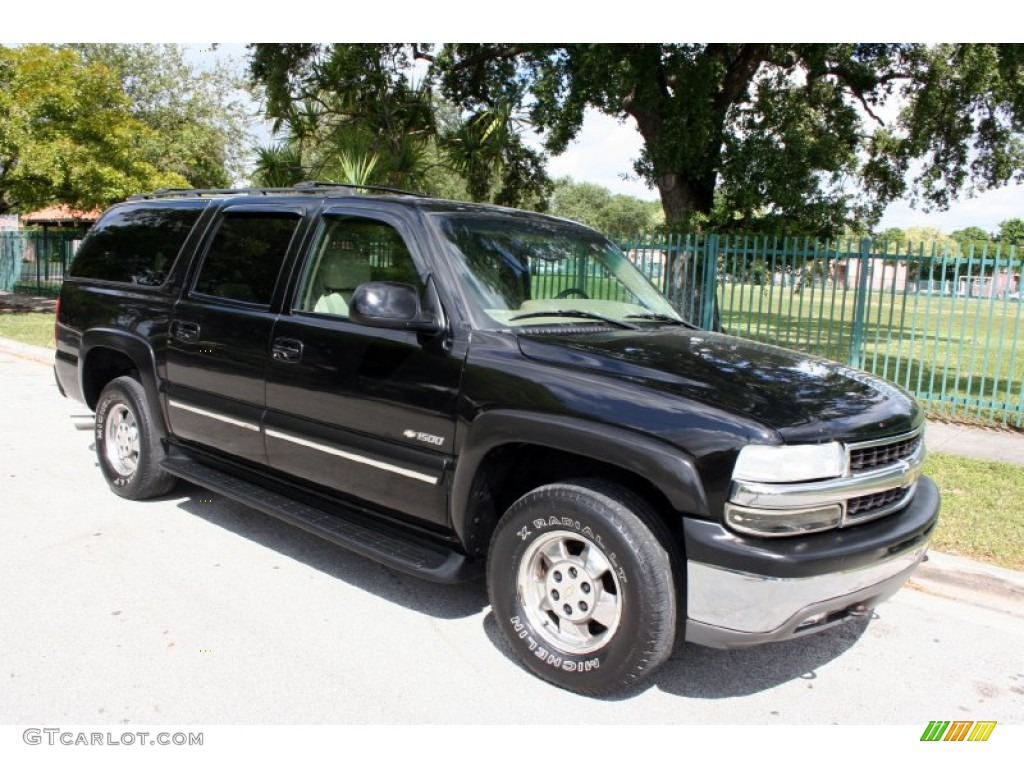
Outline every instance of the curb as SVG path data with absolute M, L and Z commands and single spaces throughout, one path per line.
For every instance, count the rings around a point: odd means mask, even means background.
M 908 587 L 922 592 L 1024 618 L 1024 573 L 956 556 L 930 550 L 925 561 L 915 570 L 908 583 Z
M 19 342 L 9 339 L 0 337 L 0 351 L 44 365 L 52 366 L 54 361 L 55 350 Z

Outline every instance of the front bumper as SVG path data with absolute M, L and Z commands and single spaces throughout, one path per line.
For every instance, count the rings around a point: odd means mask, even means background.
M 921 477 L 911 503 L 900 512 L 867 525 L 788 539 L 757 540 L 738 536 L 715 522 L 687 518 L 684 523 L 688 557 L 686 640 L 700 644 L 724 648 L 746 646 L 798 637 L 868 613 L 872 607 L 898 591 L 925 555 L 939 512 L 939 494 L 932 480 Z

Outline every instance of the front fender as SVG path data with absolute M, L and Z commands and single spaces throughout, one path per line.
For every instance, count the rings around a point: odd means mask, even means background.
M 519 411 L 494 410 L 486 412 L 475 419 L 468 428 L 456 466 L 452 487 L 450 510 L 453 530 L 462 541 L 468 541 L 473 524 L 470 515 L 470 497 L 479 467 L 490 451 L 503 445 L 526 444 L 555 449 L 613 465 L 633 473 L 649 481 L 668 499 L 674 510 L 706 516 L 708 506 L 702 481 L 692 459 L 677 448 L 661 441 L 619 428 L 565 416 Z

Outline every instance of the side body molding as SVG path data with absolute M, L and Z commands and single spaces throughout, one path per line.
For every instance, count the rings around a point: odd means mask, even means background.
M 469 518 L 474 479 L 481 464 L 490 451 L 503 445 L 524 444 L 560 450 L 617 466 L 646 479 L 662 492 L 676 511 L 707 515 L 707 502 L 700 477 L 691 459 L 671 445 L 619 428 L 559 415 L 521 411 L 495 410 L 482 413 L 468 427 L 457 459 L 450 500 L 452 528 L 461 541 L 467 541 L 474 522 Z

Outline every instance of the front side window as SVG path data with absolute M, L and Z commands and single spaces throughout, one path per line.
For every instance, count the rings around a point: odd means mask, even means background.
M 264 306 L 269 306 L 280 269 L 300 220 L 297 214 L 278 212 L 227 212 L 210 244 L 193 288 L 193 292 L 210 296 Z
M 172 205 L 121 207 L 107 214 L 91 229 L 78 250 L 70 268 L 70 276 L 156 287 L 162 284 L 188 236 L 206 205 L 204 202 L 182 201 Z
M 483 213 L 437 214 L 442 234 L 447 241 L 449 254 L 476 319 L 486 326 L 516 327 L 542 324 L 599 322 L 602 318 L 629 323 L 655 318 L 681 320 L 668 301 L 615 246 L 597 234 L 583 228 L 546 219 Z
M 347 318 L 353 294 L 358 286 L 370 281 L 390 281 L 410 284 L 420 287 L 422 282 L 411 255 L 402 237 L 392 226 L 377 220 L 352 216 L 327 216 L 314 243 L 295 301 L 295 310 Z

